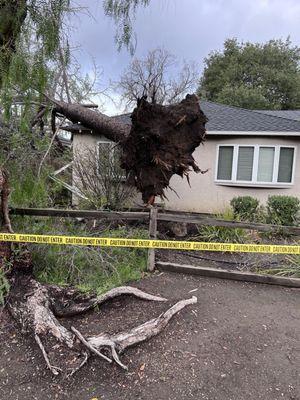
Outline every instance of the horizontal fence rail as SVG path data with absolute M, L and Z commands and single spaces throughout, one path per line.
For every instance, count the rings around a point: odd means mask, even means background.
M 78 218 L 96 219 L 122 220 L 136 220 L 149 221 L 149 213 L 141 211 L 142 212 L 120 211 L 121 212 L 113 211 L 84 210 L 53 209 L 31 208 L 11 208 L 9 213 L 13 215 L 32 216 L 59 217 Z
M 264 232 L 276 232 L 281 231 L 287 234 L 294 235 L 300 235 L 300 227 L 294 226 L 286 226 L 266 224 L 235 221 L 228 221 L 215 218 L 206 214 L 182 212 L 174 212 L 158 210 L 157 221 L 193 224 L 204 226 L 213 226 L 231 228 L 239 228 Z M 132 220 L 149 221 L 149 210 L 145 209 L 144 211 L 107 211 L 85 210 L 76 210 L 43 208 L 11 208 L 9 212 L 13 215 L 34 216 L 57 217 L 79 218 L 96 219 L 121 220 Z

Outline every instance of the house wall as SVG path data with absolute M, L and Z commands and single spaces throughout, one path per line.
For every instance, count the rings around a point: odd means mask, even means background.
M 209 169 L 207 173 L 203 174 L 190 173 L 191 188 L 186 180 L 174 175 L 171 180 L 170 185 L 174 191 L 170 190 L 165 191 L 168 199 L 164 201 L 165 208 L 171 210 L 211 213 L 221 212 L 228 207 L 231 199 L 236 196 L 240 196 L 249 195 L 258 198 L 263 205 L 267 200 L 268 196 L 277 194 L 284 195 L 291 195 L 300 197 L 300 171 L 299 166 L 300 148 L 300 142 L 298 138 L 286 138 L 278 136 L 274 137 L 258 137 L 220 136 L 216 137 L 208 136 L 205 144 L 198 147 L 194 153 L 194 157 L 201 170 Z M 215 182 L 216 167 L 217 147 L 222 144 L 229 144 L 252 145 L 256 144 L 265 145 L 277 145 L 296 146 L 294 184 L 288 188 L 270 187 L 255 187 L 227 186 L 219 184 Z M 80 134 L 74 136 L 73 142 L 74 156 L 78 157 L 83 154 L 88 147 L 94 148 L 99 140 L 103 140 L 103 137 L 90 135 Z M 142 204 L 139 196 L 134 199 L 134 205 Z M 76 174 L 73 178 L 73 185 L 76 186 Z M 73 198 L 75 204 L 78 201 L 75 195 Z
M 243 137 L 231 136 L 230 138 L 223 136 L 214 137 L 208 136 L 206 142 L 195 150 L 194 157 L 201 170 L 209 169 L 207 173 L 203 174 L 190 173 L 190 188 L 186 178 L 183 179 L 177 176 L 172 177 L 170 184 L 174 191 L 170 190 L 166 192 L 168 199 L 165 203 L 165 207 L 170 210 L 178 210 L 194 212 L 214 213 L 223 211 L 230 205 L 230 201 L 233 197 L 249 195 L 255 197 L 260 200 L 263 205 L 266 202 L 269 195 L 290 195 L 300 197 L 300 178 L 299 163 L 300 151 L 298 143 L 299 139 L 278 137 Z M 288 188 L 270 187 L 257 187 L 225 186 L 215 182 L 216 169 L 217 147 L 222 144 L 258 145 L 277 145 L 296 146 L 294 184 Z M 174 192 L 176 191 L 179 197 L 179 199 Z
M 96 148 L 97 143 L 100 139 L 103 140 L 107 140 L 107 139 L 97 136 L 89 134 L 73 134 L 73 162 L 79 159 L 82 157 L 86 157 L 89 149 L 92 151 Z M 77 169 L 73 168 L 72 181 L 73 186 L 80 189 L 79 179 L 76 174 L 76 170 Z M 72 205 L 78 205 L 80 199 L 76 194 L 72 193 Z
M 99 141 L 106 142 L 111 142 L 103 136 L 98 135 L 84 134 L 73 134 L 73 160 L 75 161 L 84 157 L 89 157 L 89 148 L 92 152 L 97 149 L 97 144 Z M 128 203 L 123 206 L 140 206 L 143 204 L 142 200 L 141 195 L 134 190 L 131 195 L 132 196 L 128 199 Z M 76 168 L 73 168 L 72 181 L 73 186 L 80 190 L 80 181 L 76 174 Z M 77 195 L 73 193 L 72 196 L 72 204 L 76 206 L 79 204 L 80 199 Z

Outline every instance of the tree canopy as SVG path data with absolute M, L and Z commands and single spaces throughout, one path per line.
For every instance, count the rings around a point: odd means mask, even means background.
M 179 101 L 189 92 L 194 92 L 198 80 L 198 76 L 195 64 L 184 62 L 180 67 L 178 59 L 166 50 L 161 48 L 157 48 L 148 52 L 145 58 L 141 59 L 135 58 L 126 69 L 117 83 L 117 88 L 120 92 L 123 100 L 127 106 L 131 106 L 136 103 L 138 99 L 144 96 L 152 103 L 165 104 L 173 104 Z M 172 75 L 172 70 L 176 68 L 176 72 Z
M 75 6 L 73 0 L 0 0 L 0 83 L 2 107 L 6 105 L 12 90 L 18 89 L 24 96 L 33 92 L 43 94 L 48 80 L 53 81 L 49 73 L 49 63 L 58 58 L 63 60 L 66 65 L 70 60 L 70 51 L 68 43 L 68 30 L 66 19 L 68 15 L 79 12 L 82 7 Z M 150 0 L 102 0 L 103 7 L 106 15 L 114 19 L 117 27 L 116 40 L 119 49 L 123 44 L 133 51 L 132 39 L 132 19 L 138 6 L 146 6 Z M 6 93 L 6 98 L 2 97 Z
M 223 51 L 216 51 L 210 54 L 205 60 L 205 67 L 198 90 L 199 95 L 209 100 L 231 105 L 252 109 L 293 109 L 300 108 L 300 48 L 292 45 L 290 38 L 286 40 L 271 40 L 264 44 L 254 43 L 240 43 L 235 39 L 229 39 L 225 41 Z

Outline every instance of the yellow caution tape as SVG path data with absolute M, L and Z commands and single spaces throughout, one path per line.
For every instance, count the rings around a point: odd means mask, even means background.
M 230 252 L 262 253 L 283 254 L 300 254 L 300 245 L 286 245 L 246 244 L 224 243 L 216 243 L 200 242 L 145 239 L 112 238 L 92 237 L 63 236 L 61 235 L 44 235 L 11 233 L 0 233 L 0 242 L 23 242 L 41 244 L 75 245 L 86 246 L 111 247 L 153 248 L 160 249 L 189 250 L 203 251 Z

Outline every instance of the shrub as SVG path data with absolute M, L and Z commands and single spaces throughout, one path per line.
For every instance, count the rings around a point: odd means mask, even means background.
M 267 204 L 267 214 L 268 212 L 267 219 L 268 223 L 271 223 L 281 225 L 294 225 L 297 221 L 298 214 L 300 210 L 300 201 L 297 197 L 280 195 L 275 195 L 273 196 L 269 196 Z
M 108 209 L 117 210 L 130 204 L 135 192 L 133 187 L 125 183 L 126 180 L 125 173 L 120 166 L 120 152 L 116 145 L 111 143 L 102 144 L 100 143 L 98 148 L 86 148 L 84 151 L 77 153 L 75 151 L 73 167 L 74 179 L 77 187 L 81 194 L 85 197 L 84 201 L 80 200 L 80 206 L 89 209 Z
M 51 181 L 48 177 L 50 173 L 50 168 L 45 168 L 39 179 L 37 178 L 37 174 L 33 166 L 22 169 L 22 173 L 16 169 L 15 165 L 10 171 L 10 181 L 11 189 L 10 204 L 15 207 L 45 207 L 53 205 L 54 199 L 58 199 L 61 192 L 62 192 L 63 188 L 60 183 Z
M 250 196 L 239 196 L 233 198 L 230 203 L 233 210 L 234 216 L 236 218 L 237 218 L 241 220 L 253 221 L 257 220 L 258 213 L 259 209 L 259 200 Z
M 246 241 L 247 237 L 246 230 L 239 228 L 232 228 L 213 226 L 198 226 L 198 232 L 201 240 L 209 242 L 242 243 Z M 221 219 L 227 221 L 234 221 L 234 216 L 233 212 L 229 209 L 223 213 L 216 215 L 216 219 Z

